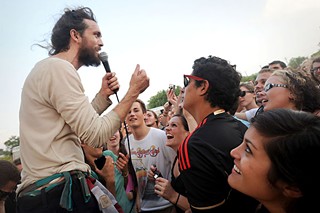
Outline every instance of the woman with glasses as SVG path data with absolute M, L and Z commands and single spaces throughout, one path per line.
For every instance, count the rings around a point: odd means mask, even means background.
M 256 103 L 256 96 L 254 92 L 254 87 L 253 83 L 249 82 L 242 82 L 241 84 L 240 82 L 240 86 L 239 103 L 239 107 L 241 110 L 241 112 L 244 112 L 251 109 L 258 108 L 258 106 Z
M 320 142 L 320 118 L 310 113 L 294 111 L 287 109 L 274 109 L 260 114 L 254 118 L 252 124 L 246 132 L 242 143 L 231 151 L 231 155 L 234 159 L 234 166 L 231 173 L 228 177 L 228 182 L 231 187 L 254 198 L 260 202 L 260 206 L 255 213 L 277 213 L 281 212 L 290 213 L 320 212 L 319 204 L 319 195 L 320 187 L 319 176 L 315 174 L 319 164 Z
M 277 70 L 268 78 L 265 84 L 266 100 L 263 101 L 264 111 L 268 111 L 277 108 L 286 108 L 296 110 L 309 112 L 313 113 L 318 114 L 320 107 L 320 91 L 317 86 L 317 83 L 309 77 L 305 75 L 301 72 L 296 72 L 288 70 Z
M 318 84 L 319 86 L 320 84 L 320 57 L 316 58 L 312 61 L 311 69 L 310 70 L 311 74 L 314 79 Z

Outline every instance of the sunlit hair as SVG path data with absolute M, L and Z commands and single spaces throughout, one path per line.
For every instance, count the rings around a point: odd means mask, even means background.
M 266 73 L 267 72 L 272 73 L 275 71 L 273 70 L 272 70 L 267 67 L 263 67 L 258 73 L 259 74 Z
M 318 209 L 314 212 L 319 212 L 318 202 L 318 194 L 320 190 L 320 186 L 319 177 L 315 173 L 319 165 L 320 141 L 320 118 L 310 113 L 299 111 L 295 111 L 288 109 L 276 109 L 264 112 L 253 118 L 250 128 L 254 128 L 264 137 L 263 146 L 267 154 L 271 161 L 271 167 L 268 173 L 267 177 L 270 183 L 276 188 L 279 181 L 289 184 L 289 186 L 296 187 L 300 190 L 303 196 L 298 198 L 288 205 L 288 212 L 312 212 L 305 209 Z
M 241 87 L 245 87 L 248 91 L 253 92 L 254 90 L 254 84 L 253 83 L 249 81 L 250 82 L 241 82 L 239 86 L 239 89 Z
M 308 112 L 313 112 L 320 108 L 320 91 L 317 86 L 316 82 L 308 76 L 303 73 L 299 71 L 281 70 L 277 70 L 273 72 L 272 76 L 277 76 L 281 78 L 282 79 L 282 83 L 286 84 L 291 92 L 294 96 L 293 100 L 292 100 L 298 110 L 302 110 Z
M 49 52 L 49 55 L 55 55 L 61 52 L 67 51 L 70 47 L 69 45 L 70 39 L 70 30 L 74 29 L 75 30 L 82 36 L 84 31 L 89 27 L 85 24 L 84 19 L 86 19 L 91 20 L 96 22 L 95 16 L 94 15 L 91 9 L 87 7 L 83 7 L 73 10 L 69 9 L 65 9 L 64 13 L 55 25 L 52 31 L 51 42 L 51 48 Z
M 210 86 L 207 93 L 205 97 L 212 107 L 218 106 L 227 111 L 233 106 L 239 95 L 239 87 L 241 76 L 241 74 L 235 70 L 233 65 L 231 65 L 225 60 L 214 56 L 210 56 L 207 58 L 202 57 L 194 61 L 193 70 L 192 75 L 200 77 L 207 80 Z M 204 82 L 202 81 L 195 81 L 195 84 L 198 88 Z

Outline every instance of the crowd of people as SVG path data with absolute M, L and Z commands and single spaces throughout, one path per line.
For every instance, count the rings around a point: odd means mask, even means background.
M 77 70 L 82 66 L 100 66 L 99 53 L 103 45 L 101 34 L 96 18 L 90 8 L 82 7 L 74 9 L 67 9 L 53 28 L 49 56 L 36 64 L 26 79 L 22 90 L 20 112 L 20 155 L 22 170 L 9 161 L 0 161 L 0 213 L 7 212 L 31 213 L 38 212 L 88 212 L 160 213 L 201 212 L 294 213 L 318 211 L 317 196 L 320 186 L 312 169 L 317 168 L 317 157 L 320 150 L 320 58 L 315 58 L 309 65 L 303 64 L 297 71 L 287 67 L 284 62 L 275 60 L 262 68 L 252 82 L 241 82 L 242 75 L 226 60 L 216 56 L 200 57 L 194 61 L 191 72 L 182 76 L 184 86 L 176 96 L 174 87 L 167 90 L 167 101 L 163 106 L 164 110 L 160 114 L 148 109 L 139 96 L 149 85 L 148 73 L 137 65 L 132 74 L 129 88 L 123 99 L 108 112 L 103 114 L 112 104 L 110 98 L 120 87 L 115 72 L 107 72 L 102 79 L 101 88 L 90 104 L 84 92 Z M 4 206 L 12 200 L 11 211 Z

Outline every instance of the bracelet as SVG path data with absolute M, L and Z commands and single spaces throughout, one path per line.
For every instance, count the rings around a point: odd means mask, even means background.
M 179 193 L 176 201 L 174 205 L 177 206 L 179 198 L 180 198 L 180 193 Z

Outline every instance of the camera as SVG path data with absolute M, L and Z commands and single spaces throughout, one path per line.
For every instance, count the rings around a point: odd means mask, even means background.
M 173 84 L 169 84 L 169 89 L 172 90 L 173 89 L 174 90 L 175 89 L 175 85 Z
M 156 179 L 163 176 L 162 175 L 160 172 L 156 170 L 155 172 L 154 170 L 154 176 L 152 176 Z

